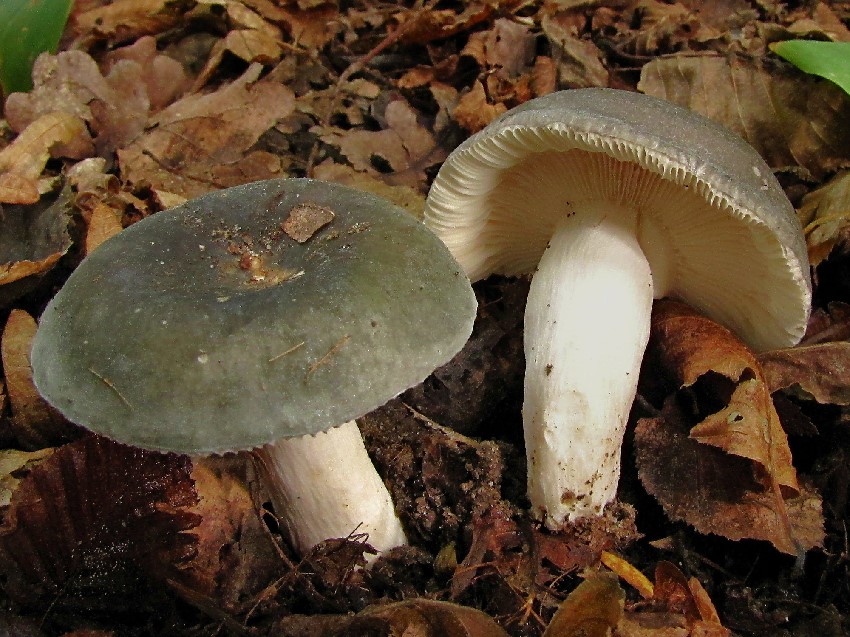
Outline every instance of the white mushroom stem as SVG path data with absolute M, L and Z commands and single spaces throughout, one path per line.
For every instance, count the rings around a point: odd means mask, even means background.
M 553 529 L 582 516 L 597 515 L 615 497 L 620 470 L 621 444 L 630 409 L 635 397 L 641 361 L 648 340 L 653 294 L 653 281 L 648 261 L 637 239 L 634 214 L 621 215 L 619 209 L 609 215 L 579 214 L 567 218 L 558 225 L 533 277 L 526 307 L 524 345 L 527 359 L 523 416 L 528 465 L 528 492 L 534 514 Z
M 367 542 L 381 552 L 408 542 L 396 514 L 390 494 L 367 454 L 361 434 L 355 422 L 351 421 L 343 425 L 315 435 L 281 440 L 256 451 L 275 512 L 293 547 L 300 554 L 304 554 L 317 544 L 329 538 L 345 538 L 353 534 L 368 534 Z

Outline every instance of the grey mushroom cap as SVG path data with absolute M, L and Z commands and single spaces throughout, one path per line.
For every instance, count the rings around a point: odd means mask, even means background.
M 41 394 L 70 420 L 117 441 L 151 449 L 196 454 L 254 448 L 284 438 L 316 433 L 357 418 L 417 383 L 459 351 L 470 335 L 477 305 L 468 280 L 445 246 L 421 222 L 379 197 L 342 186 L 304 179 L 262 181 L 211 193 L 138 222 L 106 242 L 80 264 L 43 313 L 32 351 L 33 378 Z M 300 214 L 309 219 L 316 211 L 322 220 L 304 236 L 283 224 Z
M 806 244 L 795 212 L 766 162 L 743 139 L 710 119 L 661 99 L 624 90 L 596 88 L 559 91 L 530 101 L 506 113 L 460 145 L 444 163 L 429 193 L 424 220 L 445 242 L 473 281 L 492 274 L 516 275 L 533 272 L 557 223 L 594 197 L 617 206 L 637 211 L 639 225 L 651 225 L 652 240 L 641 240 L 660 293 L 685 300 L 736 331 L 756 350 L 793 345 L 803 336 L 810 308 L 811 286 Z

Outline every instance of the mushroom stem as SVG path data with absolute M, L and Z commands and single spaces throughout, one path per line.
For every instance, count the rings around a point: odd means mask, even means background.
M 629 411 L 635 397 L 641 361 L 648 340 L 653 294 L 653 282 L 650 267 L 636 236 L 634 214 L 621 216 L 617 210 L 612 215 L 582 214 L 568 216 L 557 227 L 533 277 L 526 306 L 524 344 L 527 361 L 523 415 L 528 468 L 528 490 L 533 514 L 554 530 L 579 517 L 597 515 L 615 497 L 620 470 L 620 449 Z
M 367 542 L 380 552 L 408 542 L 395 512 L 389 492 L 372 464 L 355 421 L 350 421 L 340 426 L 311 436 L 284 439 L 256 450 L 275 513 L 298 554 L 304 554 L 321 541 L 331 538 L 345 538 L 354 533 L 368 533 Z

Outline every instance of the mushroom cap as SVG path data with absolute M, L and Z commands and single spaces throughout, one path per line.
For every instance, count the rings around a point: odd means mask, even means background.
M 788 199 L 762 157 L 739 136 L 699 114 L 657 98 L 628 91 L 595 88 L 559 91 L 530 101 L 508 112 L 460 145 L 447 159 L 433 183 L 426 203 L 425 222 L 443 239 L 473 281 L 494 273 L 512 275 L 533 272 L 557 223 L 585 209 L 630 209 L 635 216 L 639 239 L 656 279 L 658 294 L 680 298 L 733 329 L 757 351 L 795 344 L 803 335 L 810 307 L 811 289 L 807 252 L 800 224 Z
M 461 349 L 471 331 L 477 305 L 469 281 L 444 245 L 421 223 L 400 208 L 376 196 L 342 186 L 304 179 L 262 181 L 211 193 L 138 222 L 103 244 L 80 264 L 43 313 L 32 350 L 33 377 L 41 394 L 70 420 L 121 442 L 157 450 L 196 454 L 254 448 L 280 439 L 319 432 L 357 418 L 422 380 Z

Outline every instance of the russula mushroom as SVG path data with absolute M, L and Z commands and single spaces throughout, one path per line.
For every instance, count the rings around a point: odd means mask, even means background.
M 794 211 L 768 166 L 742 138 L 694 112 L 646 95 L 611 89 L 581 89 L 557 92 L 530 101 L 504 114 L 452 152 L 436 177 L 426 203 L 425 223 L 441 237 L 473 281 L 492 274 L 515 275 L 534 273 L 527 301 L 524 340 L 526 367 L 523 419 L 528 465 L 528 492 L 534 514 L 553 529 L 577 518 L 598 514 L 616 496 L 622 440 L 647 340 L 653 299 L 670 295 L 684 301 L 732 329 L 756 350 L 789 346 L 801 339 L 809 312 L 811 292 L 806 246 Z
M 136 223 L 102 245 L 82 262 L 43 312 L 32 350 L 33 379 L 42 395 L 72 421 L 120 442 L 155 450 L 195 455 L 255 449 L 275 510 L 299 553 L 326 539 L 367 532 L 370 545 L 381 551 L 407 542 L 387 490 L 370 461 L 354 420 L 420 381 L 459 350 L 470 335 L 477 305 L 468 280 L 443 244 L 423 224 L 382 198 L 342 186 L 304 179 L 257 182 L 211 193 Z

